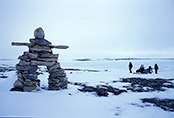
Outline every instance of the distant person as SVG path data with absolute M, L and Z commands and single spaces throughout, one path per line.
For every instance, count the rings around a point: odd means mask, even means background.
M 151 74 L 153 72 L 153 68 L 150 66 L 147 68 L 147 72 Z
M 132 73 L 132 69 L 133 65 L 130 61 L 129 64 L 129 69 L 130 73 Z
M 156 74 L 158 74 L 158 70 L 159 68 L 157 64 L 154 65 L 155 73 Z
M 145 69 L 143 63 L 138 70 L 135 71 L 138 73 L 144 73 Z

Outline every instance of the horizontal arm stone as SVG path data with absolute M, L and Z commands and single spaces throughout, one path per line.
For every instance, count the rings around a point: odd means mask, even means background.
M 35 45 L 31 43 L 27 43 L 17 42 L 12 42 L 12 44 L 11 42 L 12 46 L 33 46 Z M 52 44 L 48 45 L 48 47 L 52 48 L 61 49 L 65 49 L 69 48 L 69 46 L 63 45 L 50 45 Z
M 13 45 L 11 46 L 33 46 L 33 44 L 31 43 L 27 43 L 15 42 L 10 43 Z
M 69 46 L 63 45 L 50 45 L 51 48 L 64 49 L 65 49 L 69 48 Z

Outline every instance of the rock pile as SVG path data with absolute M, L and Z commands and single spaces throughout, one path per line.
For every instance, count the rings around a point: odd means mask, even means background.
M 16 66 L 17 73 L 18 77 L 18 81 L 17 79 L 14 84 L 14 88 L 10 90 L 18 90 L 25 91 L 29 92 L 36 89 L 39 85 L 40 87 L 40 81 L 37 76 L 38 76 L 37 70 L 38 68 L 38 66 L 46 66 L 48 70 L 49 76 L 48 81 L 49 87 L 48 85 L 49 90 L 57 90 L 67 88 L 67 79 L 65 71 L 61 68 L 60 64 L 58 61 L 58 54 L 53 54 L 52 49 L 53 48 L 65 49 L 69 47 L 67 46 L 55 46 L 50 44 L 52 43 L 43 38 L 45 36 L 44 32 L 42 28 L 37 28 L 34 32 L 35 39 L 29 39 L 30 43 L 14 43 L 13 41 L 12 45 L 21 46 L 28 46 L 29 50 L 28 52 L 24 52 L 23 55 L 18 57 L 18 59 L 20 59 L 19 63 Z

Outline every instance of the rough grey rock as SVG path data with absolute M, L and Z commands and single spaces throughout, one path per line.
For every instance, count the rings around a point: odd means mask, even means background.
M 60 63 L 58 62 L 57 61 L 54 65 L 50 66 L 47 67 L 48 71 L 51 72 L 57 71 L 58 70 L 62 72 L 60 73 L 64 73 L 64 70 L 62 69 L 60 69 Z
M 43 39 L 30 39 L 29 41 L 34 44 L 36 45 L 43 46 L 50 46 L 51 42 L 47 41 L 49 40 Z
M 21 88 L 25 87 L 24 86 L 24 85 L 21 81 L 17 80 L 16 80 L 14 84 L 14 87 Z
M 37 70 L 37 66 L 33 66 L 29 65 L 30 66 L 27 65 L 21 66 L 17 64 L 16 67 L 17 70 L 30 71 L 36 71 Z
M 31 60 L 31 65 L 44 66 L 51 66 L 56 62 L 52 62 L 50 61 L 51 62 L 45 61 L 43 61 Z
M 40 27 L 38 28 L 34 31 L 34 37 L 39 39 L 43 39 L 45 36 L 44 30 Z
M 18 64 L 19 65 L 23 66 L 24 65 L 30 65 L 30 62 L 29 61 L 21 60 L 20 60 Z
M 40 53 L 42 54 L 39 54 L 39 57 L 44 58 L 57 58 L 58 60 L 58 56 L 60 55 L 56 54 L 45 53 L 47 54 Z
M 42 52 L 40 53 L 44 52 L 47 52 L 52 53 L 52 52 L 51 48 L 50 48 L 46 46 L 41 46 L 35 45 L 37 46 L 33 46 L 29 47 L 29 51 L 32 52 Z
M 24 52 L 24 56 L 28 57 L 30 59 L 37 59 L 38 58 L 38 54 L 34 53 L 36 54 L 28 52 Z
M 37 78 L 37 74 L 23 74 L 23 76 L 25 79 L 36 80 Z
M 24 86 L 23 90 L 25 91 L 23 92 L 30 92 L 36 89 L 38 87 L 35 85 L 31 86 Z
M 27 79 L 24 83 L 25 86 L 33 86 L 37 84 L 37 83 L 38 82 Z
M 62 78 L 66 77 L 66 73 L 50 73 L 49 78 L 54 79 L 61 78 L 64 77 Z
M 173 81 L 169 79 L 159 79 L 161 78 L 153 79 L 137 78 L 123 78 L 122 77 L 121 82 L 127 82 L 131 83 L 130 86 L 123 86 L 126 88 L 129 90 L 130 90 L 134 92 L 143 92 L 158 91 L 165 91 L 164 87 L 169 88 L 174 88 L 174 84 L 170 81 Z
M 39 58 L 36 60 L 41 61 L 50 62 L 54 62 L 54 64 L 57 60 L 57 58 Z
M 144 103 L 149 102 L 147 103 L 151 103 L 158 107 L 162 108 L 163 110 L 168 111 L 174 112 L 174 99 L 166 99 L 152 98 L 145 98 L 140 100 L 144 101 L 142 102 Z

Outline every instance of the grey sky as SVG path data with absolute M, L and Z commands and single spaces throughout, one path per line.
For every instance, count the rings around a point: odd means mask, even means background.
M 1 58 L 16 58 L 23 53 L 23 51 L 28 49 L 25 47 L 13 47 L 10 45 L 12 41 L 28 42 L 33 36 L 33 31 L 40 26 L 45 30 L 46 38 L 54 44 L 65 44 L 71 47 L 67 50 L 54 50 L 54 53 L 59 53 L 65 58 L 94 57 L 174 57 L 174 0 L 24 0 L 0 0 L 0 38 L 1 42 L 0 44 L 1 50 L 0 52 Z

